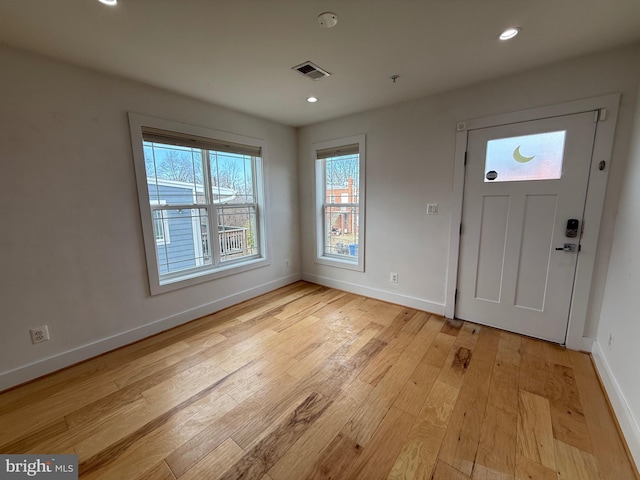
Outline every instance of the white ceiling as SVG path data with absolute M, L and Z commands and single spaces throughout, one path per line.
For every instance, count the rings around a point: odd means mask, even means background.
M 120 0 L 116 7 L 105 6 L 96 0 L 0 0 L 0 39 L 2 43 L 132 79 L 293 126 L 305 125 L 458 87 L 640 40 L 640 0 Z M 332 73 L 331 77 L 312 82 L 290 68 L 309 60 Z M 315 20 L 319 13 L 333 10 L 339 17 L 338 25 L 331 29 L 321 28 Z M 511 42 L 500 42 L 496 37 L 505 27 L 519 25 L 524 31 Z M 311 105 L 304 100 L 312 94 L 321 100 Z M 395 84 L 389 79 L 394 73 L 401 76 Z

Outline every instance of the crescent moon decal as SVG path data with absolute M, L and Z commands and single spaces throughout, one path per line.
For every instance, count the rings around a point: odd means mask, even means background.
M 520 163 L 526 163 L 534 159 L 535 157 L 536 156 L 527 157 L 523 156 L 520 152 L 520 146 L 519 146 L 514 150 L 513 155 L 514 160 Z

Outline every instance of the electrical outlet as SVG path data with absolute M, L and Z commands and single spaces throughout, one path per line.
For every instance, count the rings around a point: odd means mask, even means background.
M 45 324 L 45 326 L 38 327 L 30 330 L 31 339 L 33 344 L 41 343 L 50 339 L 49 334 L 48 328 Z
M 391 272 L 390 275 L 390 282 L 393 283 L 398 283 L 398 273 L 394 272 Z
M 287 270 L 290 266 L 290 262 L 288 259 L 284 261 L 284 266 Z
M 609 349 L 613 349 L 614 337 L 613 333 L 610 333 L 609 336 L 608 345 Z

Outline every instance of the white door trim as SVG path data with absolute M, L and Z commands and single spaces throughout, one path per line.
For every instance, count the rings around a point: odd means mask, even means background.
M 450 244 L 445 300 L 445 317 L 453 318 L 455 311 L 455 294 L 458 278 L 460 234 L 464 188 L 465 164 L 468 132 L 472 130 L 572 114 L 595 110 L 600 110 L 601 114 L 596 132 L 583 222 L 584 232 L 581 242 L 581 250 L 578 260 L 571 305 L 566 343 L 568 348 L 580 350 L 583 344 L 583 338 L 595 261 L 602 214 L 610 165 L 620 94 L 612 94 L 603 96 L 579 100 L 566 103 L 476 119 L 458 123 L 456 137 Z M 606 161 L 606 168 L 602 171 L 598 170 L 600 161 Z

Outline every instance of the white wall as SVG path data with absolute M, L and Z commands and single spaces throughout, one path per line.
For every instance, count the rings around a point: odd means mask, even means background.
M 0 46 L 2 104 L 0 108 L 0 203 L 3 213 L 0 219 L 0 389 L 17 383 L 232 304 L 300 278 L 296 142 L 296 130 L 137 83 L 89 71 Z M 268 157 L 265 162 L 271 213 L 271 266 L 153 297 L 149 294 L 127 112 L 130 111 L 266 140 Z M 50 327 L 51 341 L 35 345 L 31 345 L 28 328 L 45 324 Z M 284 269 L 284 259 L 292 261 L 289 270 Z
M 596 361 L 637 464 L 640 465 L 640 375 L 638 371 L 640 360 L 640 351 L 637 346 L 640 339 L 640 254 L 639 250 L 640 242 L 640 97 L 637 106 L 630 160 L 621 187 L 619 208 L 615 226 L 614 237 L 601 313 L 594 353 Z M 614 336 L 609 346 L 610 335 Z
M 448 254 L 456 125 L 459 121 L 554 104 L 616 92 L 622 93 L 621 104 L 597 259 L 591 307 L 584 335 L 595 337 L 604 284 L 620 184 L 627 160 L 627 151 L 640 73 L 640 45 L 589 56 L 458 90 L 302 128 L 299 137 L 301 211 L 304 278 L 440 313 L 444 304 Z M 313 184 L 313 159 L 311 143 L 363 133 L 367 135 L 367 186 L 366 263 L 364 274 L 314 263 Z M 427 203 L 439 203 L 439 216 L 426 216 Z M 399 283 L 395 285 L 389 282 L 390 271 L 399 272 Z

